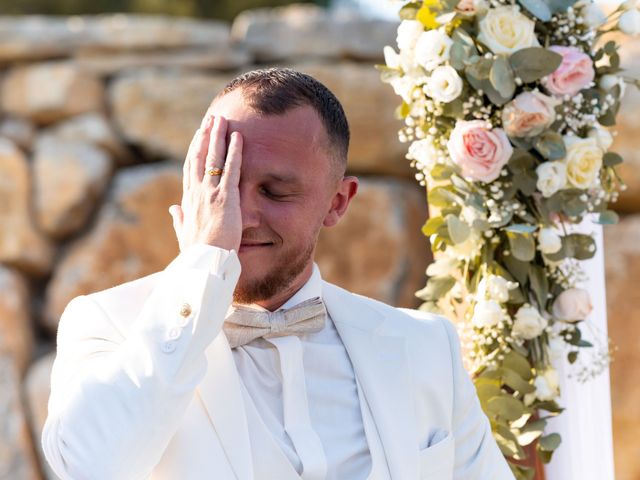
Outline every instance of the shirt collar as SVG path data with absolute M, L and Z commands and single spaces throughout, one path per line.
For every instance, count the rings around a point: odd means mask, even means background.
M 311 276 L 305 284 L 291 297 L 278 309 L 283 309 L 290 308 L 306 300 L 317 297 L 322 297 L 322 278 L 317 264 L 313 261 L 313 268 Z

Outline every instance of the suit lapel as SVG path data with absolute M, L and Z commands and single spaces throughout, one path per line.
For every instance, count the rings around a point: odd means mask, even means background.
M 393 479 L 419 478 L 418 436 L 416 427 L 415 410 L 411 389 L 410 374 L 404 338 L 387 332 L 387 323 L 391 320 L 364 300 L 328 282 L 323 282 L 323 297 L 328 311 L 336 326 L 370 406 L 385 452 L 391 475 Z
M 207 373 L 197 389 L 199 395 L 207 411 L 208 415 L 219 438 L 238 480 L 254 480 L 253 468 L 247 420 L 241 391 L 240 380 L 232 353 L 225 335 L 220 333 L 207 349 L 206 354 L 208 365 Z

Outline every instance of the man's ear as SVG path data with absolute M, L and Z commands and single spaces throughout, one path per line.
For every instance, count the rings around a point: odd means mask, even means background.
M 331 227 L 337 224 L 340 219 L 346 212 L 349 204 L 351 200 L 357 192 L 358 186 L 358 179 L 354 176 L 345 176 L 341 180 L 337 190 L 332 199 L 330 209 L 327 213 L 323 221 L 323 226 L 327 227 Z

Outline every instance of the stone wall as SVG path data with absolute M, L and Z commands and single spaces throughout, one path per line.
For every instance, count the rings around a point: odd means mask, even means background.
M 395 133 L 400 125 L 393 115 L 399 99 L 381 82 L 373 64 L 381 62 L 382 47 L 395 41 L 394 23 L 332 14 L 308 5 L 243 13 L 231 25 L 185 19 L 118 15 L 70 18 L 0 17 L 0 413 L 0 478 L 11 480 L 54 478 L 42 460 L 39 445 L 41 427 L 45 419 L 49 377 L 59 316 L 70 299 L 161 270 L 179 253 L 167 207 L 180 201 L 182 164 L 189 141 L 211 99 L 223 85 L 238 74 L 261 66 L 286 65 L 312 74 L 334 91 L 343 103 L 351 124 L 352 138 L 348 171 L 361 177 L 361 188 L 343 222 L 322 233 L 316 257 L 325 278 L 349 289 L 399 306 L 416 307 L 415 291 L 423 286 L 429 246 L 419 230 L 427 215 L 424 190 L 417 186 Z M 629 335 L 636 303 L 623 288 L 638 278 L 633 262 L 640 263 L 640 219 L 630 213 L 619 226 L 608 228 L 607 242 L 609 294 L 616 304 L 610 310 L 613 339 L 619 344 L 621 360 L 638 361 L 637 335 Z M 618 362 L 613 371 L 619 479 L 640 479 L 640 465 L 631 429 L 640 427 L 637 409 L 640 391 L 630 374 L 618 372 Z M 633 139 L 638 137 L 633 106 L 623 106 L 624 125 L 617 142 L 630 160 L 630 188 L 620 201 L 626 212 L 639 211 L 640 179 L 632 165 L 640 161 Z M 640 98 L 635 95 L 630 103 L 637 106 Z

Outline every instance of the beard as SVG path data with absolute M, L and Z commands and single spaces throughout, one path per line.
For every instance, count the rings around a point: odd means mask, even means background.
M 314 242 L 311 242 L 302 249 L 293 251 L 285 251 L 277 261 L 277 266 L 270 271 L 266 272 L 262 277 L 252 280 L 244 280 L 241 275 L 233 294 L 233 302 L 237 304 L 250 304 L 270 299 L 288 288 L 306 267 L 312 257 L 315 247 Z M 241 267 L 249 269 L 248 265 Z

